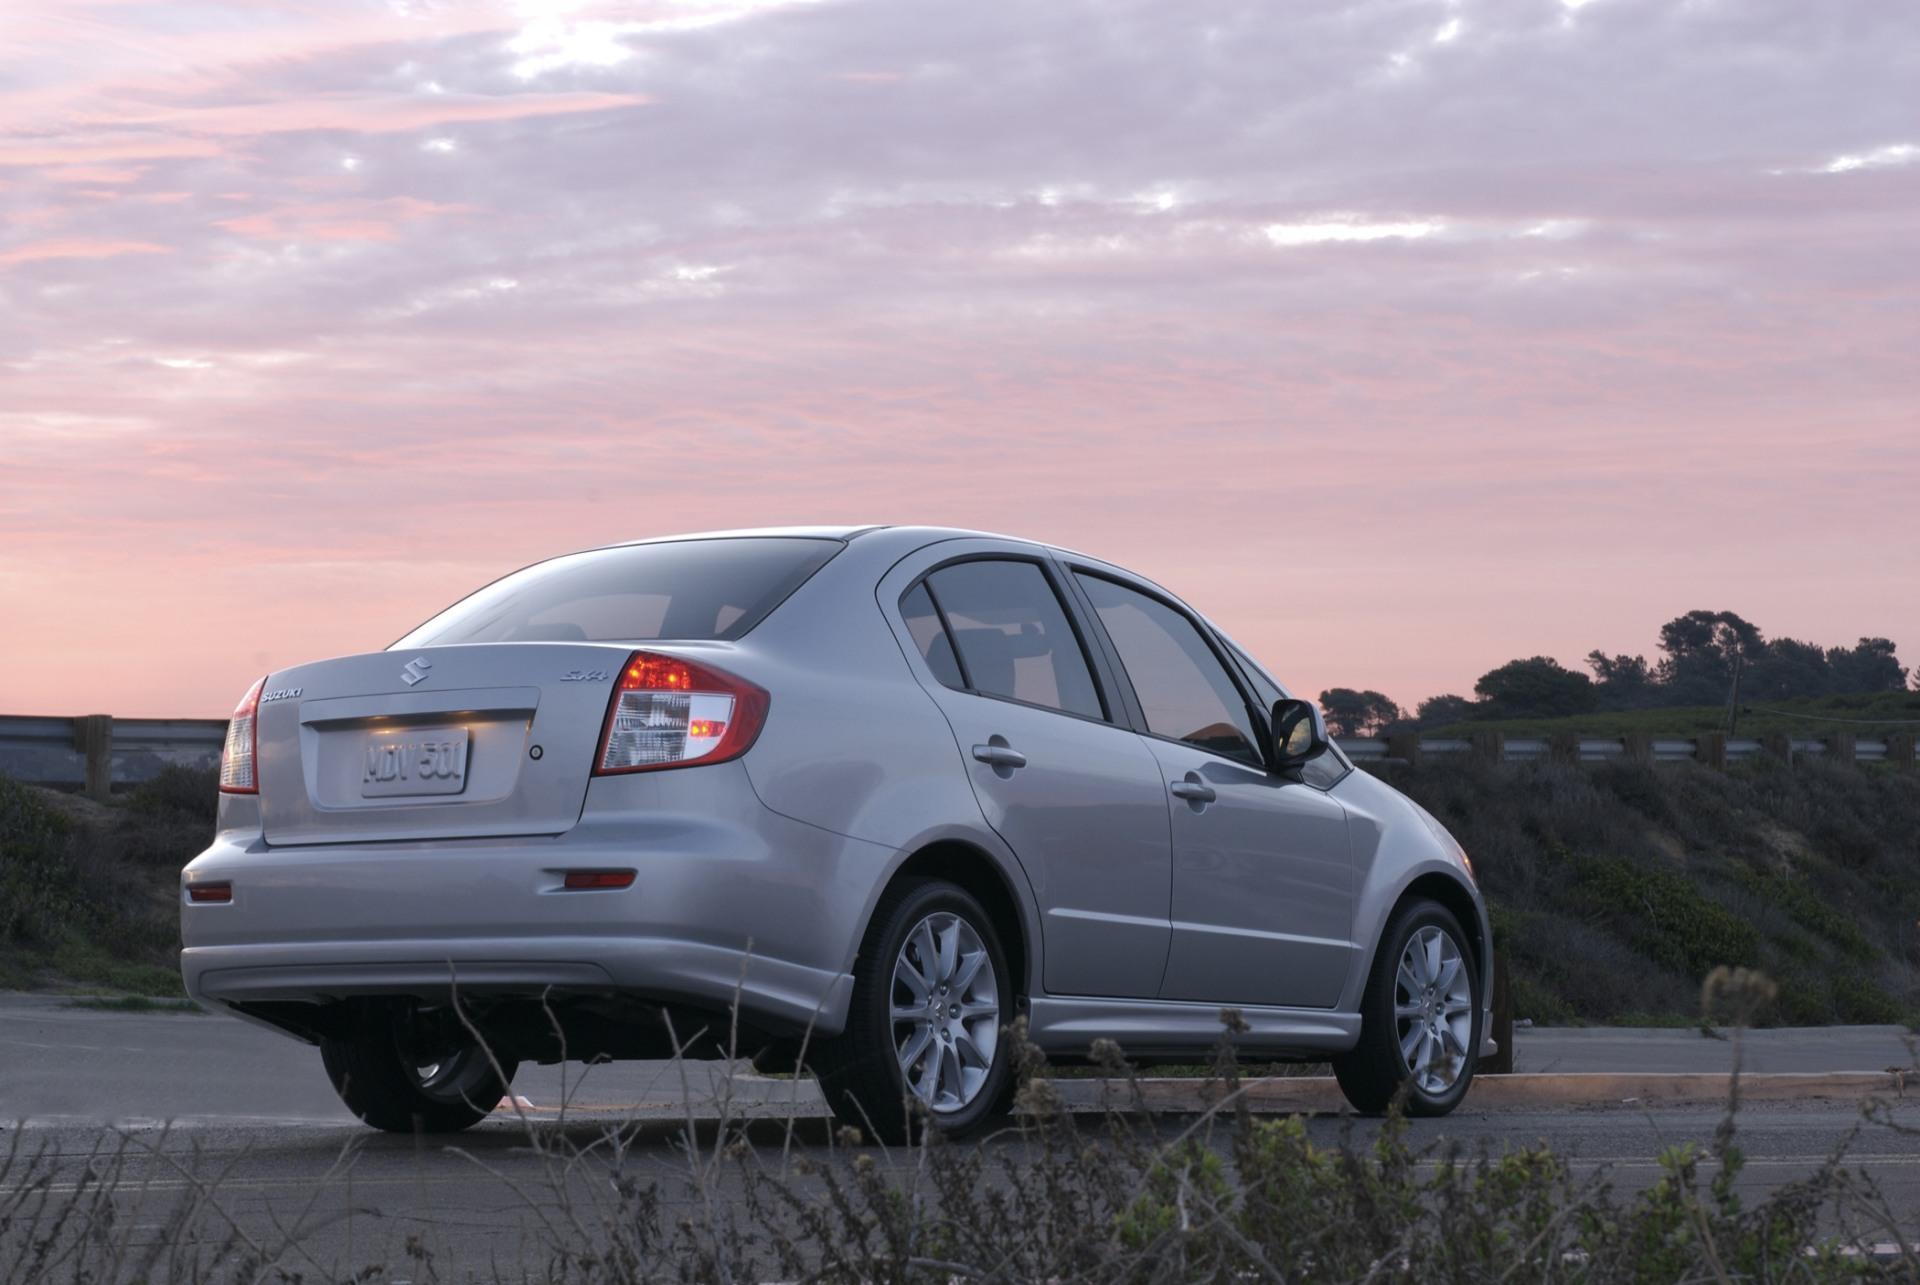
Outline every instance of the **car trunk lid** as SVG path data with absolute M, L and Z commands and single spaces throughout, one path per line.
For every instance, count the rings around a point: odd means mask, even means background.
M 268 681 L 259 706 L 258 772 L 265 839 L 275 845 L 560 834 L 579 819 L 612 686 L 630 649 L 619 643 L 487 643 L 378 652 L 312 663 L 277 673 Z

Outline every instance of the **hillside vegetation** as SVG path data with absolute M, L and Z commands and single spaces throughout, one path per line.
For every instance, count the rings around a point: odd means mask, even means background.
M 216 795 L 215 774 L 171 769 L 109 806 L 0 778 L 0 988 L 109 991 L 142 996 L 178 996 L 178 874 L 182 865 L 204 848 L 213 830 Z
M 1920 1006 L 1920 774 L 1879 767 L 1761 761 L 1719 772 L 1688 764 L 1633 765 L 1475 764 L 1461 756 L 1383 772 L 1453 829 L 1474 859 L 1511 972 L 1517 1016 L 1543 1023 L 1686 1022 L 1698 1016 L 1701 978 L 1718 964 L 1760 966 L 1780 984 L 1769 1020 L 1789 1024 L 1909 1021 Z M 107 807 L 0 779 L 0 987 L 84 989 L 146 995 L 177 995 L 177 871 L 206 844 L 214 822 L 213 774 L 174 770 Z
M 1442 819 L 1469 851 L 1493 912 L 1495 934 L 1509 960 L 1516 1016 L 1543 1023 L 1681 1021 L 1698 1014 L 1701 978 L 1719 964 L 1758 966 L 1779 982 L 1778 1000 L 1763 1019 L 1786 1024 L 1907 1022 L 1920 1010 L 1920 930 L 1920 774 L 1883 768 L 1765 760 L 1717 771 L 1691 764 L 1632 765 L 1474 764 L 1461 757 L 1385 772 L 1387 778 Z

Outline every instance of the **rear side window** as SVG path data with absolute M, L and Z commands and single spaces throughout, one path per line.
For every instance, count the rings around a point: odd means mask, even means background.
M 938 680 L 947 687 L 964 690 L 966 683 L 958 667 L 951 642 L 941 622 L 924 583 L 916 586 L 901 599 L 901 608 L 903 619 L 918 650 Z
M 1241 693 L 1209 645 L 1189 618 L 1151 597 L 1102 578 L 1080 574 L 1079 579 L 1114 646 L 1143 709 L 1150 733 L 1186 742 L 1220 755 L 1261 764 L 1257 736 Z
M 955 564 L 932 574 L 925 583 L 946 619 L 964 680 L 976 691 L 1093 718 L 1104 718 L 1104 711 L 1081 645 L 1053 588 L 1039 567 L 1031 562 L 987 560 Z
M 553 641 L 730 640 L 740 638 L 843 547 L 840 541 L 812 538 L 748 537 L 667 542 L 602 549 L 555 558 L 510 574 L 440 613 L 394 644 L 396 648 L 483 642 Z

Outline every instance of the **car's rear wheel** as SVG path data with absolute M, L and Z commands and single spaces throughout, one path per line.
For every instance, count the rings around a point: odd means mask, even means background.
M 1481 1032 L 1478 971 L 1468 940 L 1453 913 L 1432 900 L 1414 899 L 1399 907 L 1385 929 L 1362 999 L 1362 1034 L 1355 1049 L 1332 1060 L 1336 1077 L 1348 1101 L 1362 1114 L 1380 1114 L 1403 1091 L 1408 1115 L 1435 1116 L 1447 1114 L 1463 1099 L 1474 1075 Z
M 365 1013 L 351 1036 L 322 1040 L 322 1061 L 337 1093 L 348 1108 L 366 1124 L 390 1132 L 444 1133 L 464 1130 L 490 1114 L 508 1088 L 518 1063 L 494 1059 L 448 1007 L 379 1008 Z
M 922 1123 L 954 1137 L 972 1131 L 1004 1109 L 1010 1091 L 1012 1048 L 1002 1029 L 1014 1010 L 1012 983 L 1005 953 L 990 917 L 969 893 L 948 881 L 924 880 L 891 887 L 881 900 L 859 957 L 846 1031 L 824 1048 L 819 1063 L 823 1091 L 838 1118 L 887 1143 L 905 1142 Z

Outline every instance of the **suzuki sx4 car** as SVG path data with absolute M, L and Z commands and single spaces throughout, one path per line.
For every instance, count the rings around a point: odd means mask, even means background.
M 216 839 L 182 872 L 183 976 L 193 998 L 316 1045 L 342 1100 L 369 1125 L 396 1131 L 464 1129 L 496 1107 L 520 1062 L 738 1055 L 812 1069 L 835 1113 L 881 1139 L 976 1129 L 1011 1101 L 1015 1021 L 1049 1057 L 1070 1062 L 1105 1037 L 1136 1061 L 1198 1060 L 1220 1039 L 1225 1008 L 1244 1019 L 1237 1049 L 1254 1058 L 1329 1060 L 1357 1110 L 1444 1114 L 1467 1093 L 1486 1028 L 1492 941 L 1468 858 L 1437 820 L 1341 755 L 1317 715 L 1207 619 L 1152 582 L 1095 558 L 1017 539 L 941 528 L 875 527 L 747 531 L 640 541 L 557 557 L 504 577 L 437 615 L 385 650 L 304 664 L 256 681 L 234 712 L 223 757 Z

